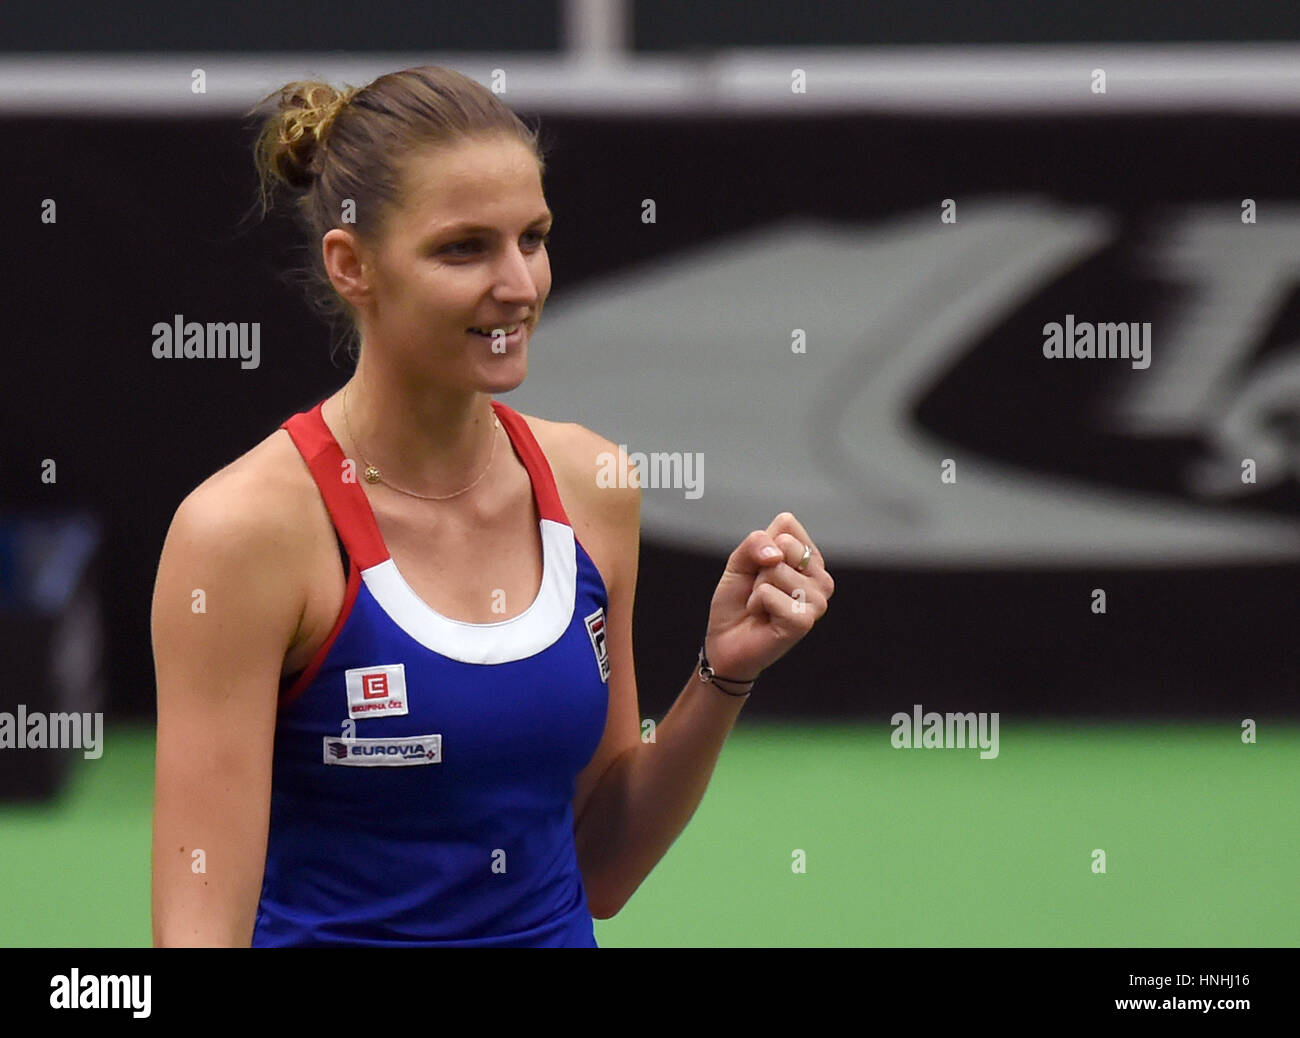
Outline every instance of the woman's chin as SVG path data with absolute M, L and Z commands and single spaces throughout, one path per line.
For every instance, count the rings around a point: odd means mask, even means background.
M 525 380 L 527 373 L 527 356 L 522 354 L 517 356 L 503 357 L 493 364 L 487 365 L 482 374 L 486 392 L 507 392 L 518 387 Z

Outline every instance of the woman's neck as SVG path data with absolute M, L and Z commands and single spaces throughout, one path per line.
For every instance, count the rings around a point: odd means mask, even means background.
M 388 380 L 359 364 L 356 374 L 331 400 L 349 441 L 347 451 L 357 451 L 358 475 L 366 463 L 377 466 L 386 482 L 415 493 L 431 495 L 456 492 L 481 475 L 487 465 L 495 433 L 490 396 L 485 393 L 455 393 L 436 387 L 414 388 L 409 381 Z

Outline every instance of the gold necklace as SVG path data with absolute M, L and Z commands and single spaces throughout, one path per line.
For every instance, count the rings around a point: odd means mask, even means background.
M 347 402 L 348 387 L 345 387 L 343 397 L 343 412 L 348 435 L 356 447 L 364 467 L 364 478 L 371 484 L 379 482 L 400 493 L 424 500 L 446 500 L 461 495 L 474 487 L 485 477 L 491 466 L 495 451 L 495 445 L 497 440 L 496 431 L 500 427 L 498 419 L 494 411 L 492 442 L 488 463 L 482 474 L 466 487 L 459 491 L 446 495 L 432 496 L 416 494 L 398 487 L 383 479 L 378 468 L 368 462 L 365 458 L 359 443 L 352 431 L 348 415 Z

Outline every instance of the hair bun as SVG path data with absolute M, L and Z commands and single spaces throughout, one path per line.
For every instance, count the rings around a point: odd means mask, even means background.
M 276 165 L 284 180 L 294 187 L 307 187 L 319 175 L 318 160 L 323 142 L 339 113 L 357 92 L 357 88 L 349 87 L 339 90 L 325 83 L 310 81 L 301 81 L 287 84 L 280 92 Z

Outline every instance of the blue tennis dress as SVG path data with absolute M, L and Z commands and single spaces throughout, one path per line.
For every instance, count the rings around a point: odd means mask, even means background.
M 549 464 L 521 415 L 495 400 L 492 406 L 531 480 L 544 558 L 541 590 L 526 612 L 498 623 L 470 624 L 443 617 L 418 598 L 394 565 L 366 497 L 317 406 L 282 423 L 312 472 L 345 553 L 348 573 L 345 602 L 330 634 L 308 667 L 282 684 L 276 725 L 267 855 L 252 943 L 254 947 L 331 945 L 597 947 L 576 854 L 572 807 L 576 777 L 592 757 L 604 732 L 608 706 L 607 595 L 602 578 L 568 523 Z

